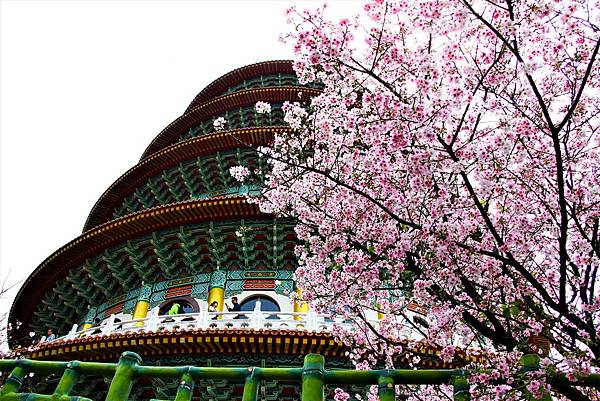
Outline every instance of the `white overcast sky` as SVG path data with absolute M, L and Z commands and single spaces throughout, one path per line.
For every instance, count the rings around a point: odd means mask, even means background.
M 322 3 L 311 1 L 21 1 L 0 0 L 0 276 L 12 282 L 22 280 L 51 253 L 78 235 L 94 203 L 111 183 L 138 161 L 145 148 L 160 131 L 182 113 L 197 93 L 214 79 L 235 68 L 259 61 L 293 57 L 290 47 L 278 42 L 279 34 L 288 29 L 283 12 L 293 4 L 301 8 L 312 8 Z M 360 2 L 331 1 L 328 8 L 331 17 L 351 16 L 359 11 Z M 16 290 L 0 301 L 0 310 L 8 309 Z

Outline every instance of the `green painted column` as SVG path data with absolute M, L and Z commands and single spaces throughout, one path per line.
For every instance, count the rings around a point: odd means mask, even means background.
M 395 401 L 395 390 L 394 381 L 392 377 L 386 376 L 380 376 L 378 379 L 378 393 L 380 401 Z
M 79 361 L 72 361 L 67 364 L 67 368 L 64 372 L 54 392 L 54 395 L 59 397 L 62 396 L 68 396 L 77 382 L 79 375 L 76 369 Z
M 23 380 L 27 373 L 26 369 L 20 366 L 18 366 L 13 369 L 11 373 L 0 390 L 0 396 L 4 397 L 5 396 L 11 393 L 16 393 L 20 388 L 23 382 Z
M 324 373 L 324 356 L 317 354 L 307 354 L 304 360 L 304 365 L 302 373 L 302 380 L 301 401 L 324 401 L 324 383 L 323 379 Z
M 466 377 L 462 376 L 455 376 L 452 381 L 454 397 L 454 401 L 468 401 L 471 399 L 470 392 L 470 386 Z
M 90 307 L 90 308 L 86 314 L 83 325 L 82 330 L 86 330 L 92 327 L 94 323 L 94 320 L 96 316 L 97 312 L 97 308 L 95 307 Z
M 125 401 L 128 399 L 133 383 L 133 381 L 136 375 L 136 367 L 142 362 L 141 358 L 138 354 L 131 352 L 124 352 L 121 356 L 114 376 L 112 380 L 105 401 Z
M 178 390 L 176 396 L 175 401 L 190 401 L 193 395 L 194 382 L 191 376 L 187 373 L 182 376 Z

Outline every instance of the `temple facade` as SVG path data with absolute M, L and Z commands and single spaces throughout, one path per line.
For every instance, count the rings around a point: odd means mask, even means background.
M 218 78 L 199 93 L 184 113 L 160 132 L 144 152 L 138 164 L 127 171 L 108 188 L 92 208 L 81 235 L 54 252 L 27 279 L 12 305 L 10 344 L 29 359 L 115 362 L 124 351 L 136 352 L 149 364 L 192 364 L 196 366 L 299 366 L 308 352 L 325 355 L 329 367 L 350 367 L 345 347 L 330 334 L 334 324 L 352 330 L 351 323 L 335 316 L 317 314 L 293 296 L 297 292 L 292 275 L 298 264 L 293 251 L 298 244 L 293 222 L 262 213 L 256 205 L 246 201 L 246 196 L 259 193 L 268 165 L 256 148 L 269 144 L 277 131 L 286 130 L 282 106 L 285 101 L 307 102 L 320 91 L 316 85 L 300 85 L 289 61 L 269 61 L 243 67 Z M 222 400 L 241 398 L 242 388 L 220 379 L 196 388 L 193 399 Z M 178 382 L 155 381 L 137 383 L 130 399 L 164 398 L 178 386 Z M 274 381 L 261 384 L 261 400 L 298 399 L 299 388 Z M 100 379 L 77 383 L 79 395 L 105 394 L 109 384 Z M 243 185 L 229 174 L 233 166 L 246 166 L 254 173 Z M 258 113 L 254 107 L 259 100 L 271 104 L 271 113 Z M 431 367 L 440 366 L 434 351 L 423 351 Z M 373 311 L 368 317 L 376 324 L 378 317 Z M 219 120 L 222 129 L 215 129 L 215 120 Z M 55 383 L 35 384 L 52 387 Z

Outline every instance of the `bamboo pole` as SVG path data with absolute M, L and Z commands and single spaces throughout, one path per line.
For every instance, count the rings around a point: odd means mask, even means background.
M 380 401 L 395 401 L 395 389 L 394 382 L 393 378 L 387 375 L 383 375 L 378 378 L 378 392 Z
M 191 376 L 186 372 L 181 378 L 180 384 L 176 396 L 175 401 L 190 401 L 193 395 L 194 382 Z
M 326 384 L 336 384 L 340 385 L 347 384 L 361 384 L 363 385 L 376 384 L 380 376 L 388 376 L 393 379 L 395 384 L 430 384 L 434 385 L 447 384 L 451 381 L 454 376 L 461 376 L 465 375 L 465 370 L 459 369 L 442 369 L 436 370 L 432 369 L 414 370 L 401 369 L 397 370 L 373 370 L 367 371 L 347 370 L 325 371 L 324 375 Z
M 33 393 L 11 393 L 7 395 L 0 397 L 1 401 L 21 401 L 25 400 L 30 401 L 92 401 L 91 399 L 83 397 L 75 396 L 63 396 L 49 395 Z
M 317 354 L 309 354 L 305 357 L 302 375 L 302 380 L 301 401 L 324 401 L 324 356 Z
M 455 401 L 468 401 L 471 399 L 470 394 L 470 386 L 466 377 L 462 376 L 455 376 L 452 381 L 453 386 L 454 398 Z
M 246 377 L 244 387 L 242 401 L 256 401 L 258 397 L 258 387 L 260 381 L 256 378 L 255 373 L 255 368 L 248 368 L 249 375 Z
M 19 390 L 23 382 L 24 378 L 28 371 L 23 367 L 19 366 L 14 367 L 14 368 L 9 376 L 0 390 L 0 396 L 2 398 L 8 394 L 15 393 Z
M 127 401 L 133 384 L 133 380 L 136 375 L 136 367 L 142 362 L 141 358 L 138 354 L 131 352 L 124 352 L 121 356 L 114 376 L 112 380 L 105 401 Z
M 79 375 L 76 369 L 78 361 L 73 361 L 68 363 L 66 368 L 54 392 L 54 395 L 59 397 L 64 396 L 68 396 L 77 382 Z

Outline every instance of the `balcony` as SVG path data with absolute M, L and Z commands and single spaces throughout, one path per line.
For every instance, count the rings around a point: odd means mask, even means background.
M 70 358 L 81 360 L 115 360 L 121 352 L 133 350 L 143 355 L 201 354 L 205 355 L 222 354 L 283 355 L 294 356 L 317 352 L 336 358 L 342 357 L 348 350 L 333 334 L 334 329 L 350 332 L 360 329 L 356 323 L 343 317 L 316 313 L 312 309 L 307 312 L 262 311 L 259 301 L 253 311 L 217 312 L 202 311 L 195 313 L 169 314 L 159 314 L 159 308 L 155 307 L 147 317 L 120 321 L 114 314 L 98 325 L 82 330 L 79 325 L 74 325 L 68 334 L 51 341 L 42 340 L 32 347 L 20 351 L 23 356 L 34 359 L 45 358 L 63 360 Z M 423 339 L 407 321 L 399 331 L 399 340 L 408 348 L 415 347 L 415 352 L 421 352 L 422 345 L 415 346 L 414 340 Z M 428 352 L 424 366 L 437 367 L 441 366 L 437 356 Z M 372 326 L 379 327 L 379 320 L 368 320 Z
M 153 314 L 145 318 L 116 322 L 113 315 L 101 325 L 84 330 L 77 330 L 78 325 L 74 325 L 72 329 L 67 335 L 56 340 L 120 333 L 147 331 L 157 332 L 164 331 L 205 329 L 248 329 L 297 330 L 301 331 L 330 332 L 335 325 L 348 329 L 352 329 L 352 323 L 322 315 L 318 315 L 314 313 L 286 312 L 264 312 L 255 310 L 251 312 L 210 312 L 188 313 L 173 315 L 163 315 Z
M 173 315 L 158 315 L 158 308 L 154 309 L 147 317 L 143 318 L 120 321 L 113 315 L 97 326 L 91 327 L 84 330 L 79 330 L 79 324 L 74 324 L 70 332 L 66 335 L 51 341 L 52 342 L 97 336 L 103 336 L 120 333 L 151 332 L 164 332 L 198 330 L 225 330 L 229 329 L 236 330 L 244 329 L 261 330 L 278 330 L 316 332 L 331 332 L 335 326 L 341 329 L 351 331 L 355 329 L 354 323 L 341 317 L 335 317 L 330 315 L 318 314 L 312 311 L 307 313 L 299 312 L 282 312 L 260 311 L 260 302 L 257 302 L 255 309 L 249 312 L 215 312 L 203 311 L 196 313 L 185 313 Z M 42 337 L 41 343 L 47 343 L 46 338 Z M 377 325 L 377 321 L 371 322 L 371 324 Z M 407 330 L 406 336 L 411 335 Z

